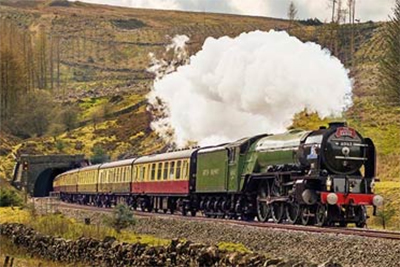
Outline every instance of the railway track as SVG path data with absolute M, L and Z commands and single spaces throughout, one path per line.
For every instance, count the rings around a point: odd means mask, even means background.
M 312 233 L 324 233 L 340 235 L 357 236 L 371 238 L 376 238 L 396 240 L 400 240 L 400 231 L 390 231 L 354 228 L 324 227 L 307 226 L 286 224 L 266 223 L 262 223 L 255 221 L 250 221 L 230 220 L 224 219 L 208 218 L 201 216 L 183 216 L 179 214 L 152 213 L 134 210 L 134 214 L 141 217 L 157 217 L 196 221 L 216 222 L 233 225 L 238 225 L 252 227 L 267 228 L 291 231 L 307 232 Z M 110 212 L 113 210 L 109 208 L 102 208 L 91 206 L 87 206 L 62 202 L 60 202 L 59 207 L 92 211 Z

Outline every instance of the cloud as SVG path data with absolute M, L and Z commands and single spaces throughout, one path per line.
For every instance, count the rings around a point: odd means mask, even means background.
M 130 7 L 160 9 L 205 12 L 226 13 L 243 15 L 264 16 L 268 17 L 287 18 L 287 8 L 292 0 L 200 0 L 80 0 L 84 2 Z M 356 18 L 365 21 L 371 20 L 376 21 L 388 20 L 388 15 L 392 13 L 391 8 L 394 6 L 395 0 L 357 0 Z M 303 19 L 316 17 L 323 21 L 329 21 L 331 17 L 331 10 L 329 6 L 331 1 L 327 0 L 293 0 L 298 10 L 298 18 Z M 342 0 L 344 4 L 348 1 Z

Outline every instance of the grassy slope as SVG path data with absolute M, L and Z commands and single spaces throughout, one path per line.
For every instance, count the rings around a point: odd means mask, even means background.
M 366 136 L 370 137 L 374 140 L 378 153 L 378 177 L 382 180 L 377 185 L 377 192 L 385 197 L 388 207 L 395 209 L 396 213 L 395 217 L 391 219 L 391 227 L 400 229 L 400 157 L 400 107 L 396 107 L 382 100 L 382 89 L 379 84 L 379 61 L 383 55 L 383 31 L 384 27 L 380 27 L 372 37 L 357 53 L 357 60 L 358 64 L 356 68 L 354 95 L 354 105 L 347 114 L 350 122 Z
M 0 16 L 8 17 L 28 26 L 36 34 L 42 24 L 48 33 L 60 37 L 61 63 L 61 87 L 54 90 L 57 97 L 79 110 L 81 121 L 90 120 L 93 114 L 107 107 L 109 114 L 118 111 L 138 103 L 143 100 L 151 85 L 153 76 L 145 71 L 149 64 L 148 52 L 155 53 L 158 57 L 165 56 L 163 52 L 171 37 L 177 34 L 185 34 L 190 37 L 189 50 L 191 55 L 199 50 L 205 39 L 209 36 L 218 37 L 226 35 L 233 36 L 253 30 L 286 29 L 288 25 L 287 21 L 265 18 L 247 17 L 228 15 L 133 9 L 75 3 L 69 3 L 68 7 L 52 6 L 50 2 L 8 1 L 0 6 Z M 382 181 L 378 186 L 379 191 L 390 201 L 392 206 L 400 206 L 398 198 L 400 187 L 400 121 L 400 110 L 381 101 L 378 79 L 377 63 L 382 54 L 382 24 L 362 24 L 357 26 L 357 33 L 355 67 L 350 70 L 354 80 L 354 105 L 346 114 L 347 121 L 363 134 L 372 138 L 376 144 L 378 152 L 378 175 Z M 26 140 L 21 144 L 10 146 L 14 152 L 25 153 L 84 153 L 89 155 L 94 144 L 99 143 L 108 150 L 113 159 L 131 155 L 150 153 L 163 150 L 166 145 L 148 128 L 151 118 L 143 105 L 139 108 L 119 116 L 111 116 L 95 125 L 89 124 L 73 130 L 58 137 L 64 145 L 63 149 L 57 148 L 54 138 L 49 137 Z M 290 32 L 305 41 L 310 40 L 329 46 L 328 26 L 320 27 L 298 27 Z M 315 129 L 322 121 L 314 116 L 305 116 L 299 115 L 293 125 Z M 1 157 L 0 175 L 9 177 L 13 159 L 10 153 L 3 153 Z M 348 35 L 341 35 L 339 45 L 349 46 Z M 352 60 L 345 53 L 340 56 L 343 62 L 349 67 Z M 341 28 L 346 33 L 346 25 Z
M 112 116 L 113 113 L 126 109 L 144 100 L 151 87 L 153 76 L 145 70 L 150 64 L 148 53 L 152 52 L 158 57 L 166 56 L 168 61 L 169 55 L 164 55 L 165 47 L 173 36 L 184 33 L 190 37 L 188 48 L 191 55 L 199 50 L 206 37 L 235 36 L 241 33 L 256 30 L 285 29 L 289 23 L 282 20 L 215 14 L 204 14 L 185 12 L 132 9 L 79 3 L 70 3 L 66 6 L 55 6 L 49 1 L 19 1 L 7 0 L 0 3 L 0 16 L 10 18 L 28 27 L 36 37 L 40 28 L 44 28 L 47 34 L 60 38 L 61 87 L 53 90 L 57 98 L 79 111 L 79 120 L 84 121 L 90 120 L 94 114 L 103 112 L 107 108 L 108 119 L 98 122 L 95 127 L 89 124 L 62 135 L 56 139 L 63 141 L 63 148 L 57 147 L 54 139 L 50 137 L 26 140 L 13 150 L 19 153 L 84 153 L 89 155 L 94 144 L 100 143 L 109 151 L 113 159 L 128 155 L 152 153 L 164 149 L 165 145 L 149 128 L 151 118 L 144 106 L 119 116 Z M 12 166 L 12 158 L 9 154 L 2 158 L 8 171 Z M 10 173 L 4 170 L 0 175 L 10 178 Z

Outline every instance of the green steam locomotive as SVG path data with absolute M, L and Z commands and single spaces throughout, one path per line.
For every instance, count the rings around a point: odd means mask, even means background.
M 383 197 L 374 194 L 376 161 L 375 147 L 371 139 L 362 137 L 357 131 L 343 123 L 331 123 L 328 128 L 324 127 L 314 131 L 292 130 L 284 134 L 270 135 L 261 135 L 241 139 L 232 143 L 147 156 L 73 170 L 55 177 L 54 191 L 58 192 L 63 200 L 101 206 L 110 206 L 122 201 L 133 207 L 148 211 L 180 212 L 184 215 L 200 212 L 209 217 L 227 218 L 258 221 L 323 226 L 337 224 L 344 227 L 349 223 L 354 223 L 359 227 L 364 227 L 367 219 L 366 206 L 371 205 L 375 208 L 383 205 Z M 85 177 L 89 177 L 93 187 L 88 191 L 88 183 Z M 102 188 L 108 188 L 105 192 Z

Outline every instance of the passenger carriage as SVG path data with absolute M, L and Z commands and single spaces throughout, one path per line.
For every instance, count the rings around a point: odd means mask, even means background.
M 195 168 L 194 156 L 198 150 L 191 149 L 189 150 L 177 151 L 164 154 L 146 156 L 138 158 L 134 163 L 134 177 L 132 185 L 132 193 L 138 196 L 137 203 L 142 209 L 151 210 L 153 209 L 174 212 L 175 209 L 184 207 L 183 199 L 186 199 L 190 192 L 194 190 L 194 186 L 193 179 L 189 178 L 194 175 Z

